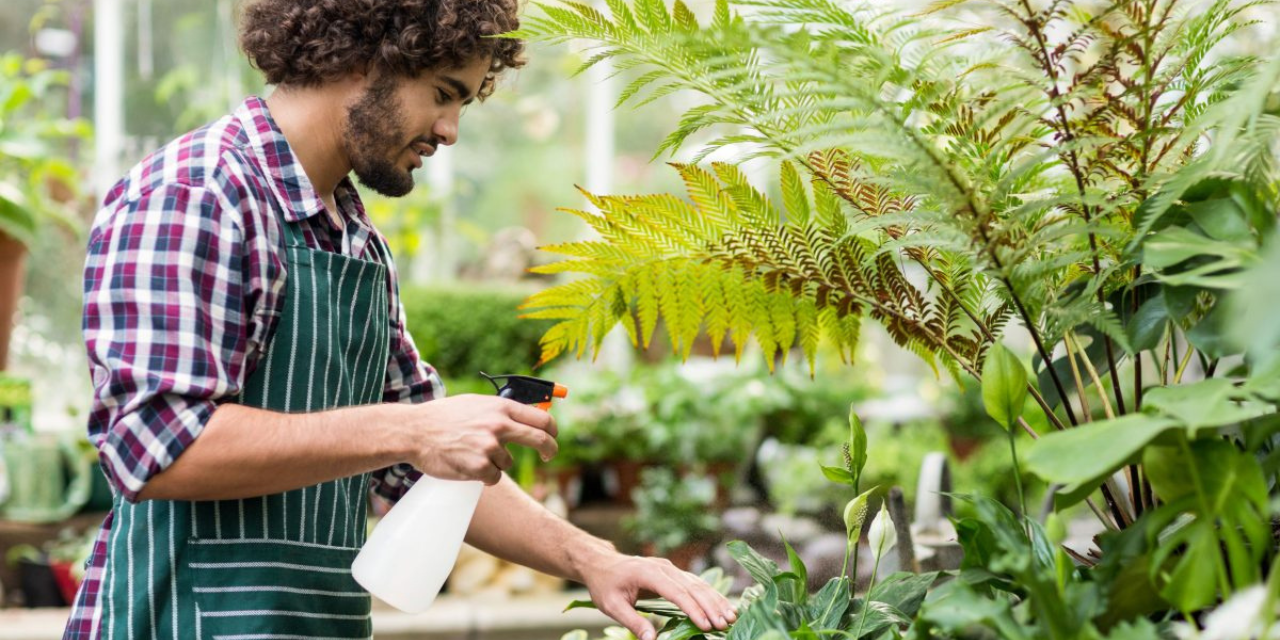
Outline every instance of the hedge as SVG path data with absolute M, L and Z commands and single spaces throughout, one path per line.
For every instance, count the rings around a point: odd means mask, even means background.
M 467 283 L 453 285 L 405 287 L 401 292 L 406 311 L 408 329 L 416 343 L 422 358 L 436 368 L 444 379 L 450 394 L 473 392 L 492 392 L 492 387 L 477 374 L 481 371 L 491 374 L 530 374 L 539 357 L 539 339 L 553 322 L 520 319 L 518 307 L 534 289 Z

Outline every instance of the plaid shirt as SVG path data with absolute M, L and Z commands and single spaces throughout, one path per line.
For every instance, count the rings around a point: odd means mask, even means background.
M 84 282 L 84 330 L 95 394 L 88 426 L 90 440 L 99 449 L 101 465 L 114 490 L 133 503 L 148 479 L 167 468 L 197 438 L 219 404 L 237 396 L 268 344 L 282 309 L 286 273 L 279 216 L 301 223 L 309 247 L 377 261 L 373 243 L 386 244 L 369 222 L 354 187 L 345 179 L 336 190 L 339 215 L 328 213 L 261 98 L 251 97 L 229 116 L 179 138 L 146 158 L 110 190 L 91 230 Z M 441 381 L 432 368 L 421 361 L 406 328 L 393 265 L 388 263 L 392 340 L 383 393 L 385 402 L 424 402 L 444 394 Z M 97 637 L 94 621 L 112 518 L 107 516 L 87 566 L 86 583 L 72 613 L 69 637 Z M 377 494 L 396 501 L 419 475 L 406 464 L 375 472 L 372 484 Z

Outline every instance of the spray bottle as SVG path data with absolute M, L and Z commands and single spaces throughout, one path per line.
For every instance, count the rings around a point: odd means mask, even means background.
M 423 475 L 397 504 L 378 524 L 353 562 L 352 571 L 355 580 L 373 595 L 406 613 L 419 613 L 431 606 L 456 562 L 458 554 L 484 486 L 483 482 L 445 480 Z M 550 381 L 522 375 L 489 376 L 481 372 L 498 390 L 498 395 L 548 411 L 553 399 L 567 397 L 567 388 Z

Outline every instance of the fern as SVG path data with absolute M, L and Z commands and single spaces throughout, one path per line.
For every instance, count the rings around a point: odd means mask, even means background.
M 647 346 L 660 323 L 670 332 L 677 353 L 687 355 L 696 335 L 730 340 L 739 358 L 747 341 L 756 340 L 770 361 L 798 348 L 811 362 L 818 342 L 832 340 L 850 355 L 858 322 L 871 317 L 901 344 L 940 368 L 977 374 L 988 347 L 1016 317 L 1030 332 L 1043 362 L 1050 362 L 1063 336 L 1085 328 L 1105 340 L 1108 371 L 1133 351 L 1124 326 L 1120 295 L 1135 304 L 1135 247 L 1194 180 L 1179 171 L 1190 162 L 1201 177 L 1227 166 L 1224 157 L 1202 156 L 1203 132 L 1244 126 L 1218 107 L 1233 86 L 1257 86 L 1255 60 L 1218 56 L 1213 48 L 1248 26 L 1242 16 L 1249 3 L 1228 0 L 1120 0 L 1079 12 L 1069 0 L 947 0 L 928 9 L 929 19 L 876 3 L 831 0 L 717 0 L 710 22 L 701 26 L 687 6 L 658 0 L 609 0 L 607 14 L 584 4 L 543 5 L 516 35 L 547 42 L 573 39 L 595 44 L 587 60 L 608 59 L 619 69 L 636 72 L 618 104 L 643 105 L 676 91 L 694 91 L 703 100 L 655 147 L 655 158 L 711 137 L 696 150 L 694 165 L 712 153 L 739 147 L 741 158 L 765 156 L 777 160 L 777 184 L 751 186 L 733 166 L 676 165 L 685 182 L 685 198 L 586 194 L 598 212 L 576 211 L 610 248 L 588 241 L 550 248 L 569 260 L 543 268 L 548 273 L 576 272 L 593 282 L 586 296 L 568 283 L 530 299 L 529 311 L 564 315 L 544 344 L 544 360 L 565 352 L 586 353 L 611 326 L 622 323 L 638 345 Z M 1273 176 L 1275 161 L 1261 143 L 1234 157 L 1242 175 Z M 981 4 L 989 24 L 949 20 L 956 6 Z M 1052 370 L 1059 401 L 1066 387 Z

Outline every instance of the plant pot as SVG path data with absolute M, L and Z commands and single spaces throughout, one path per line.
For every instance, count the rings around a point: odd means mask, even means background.
M 24 272 L 24 262 L 27 251 L 24 244 L 0 231 L 0 372 L 7 368 L 7 359 L 11 335 L 16 322 L 17 305 L 22 292 Z
M 634 506 L 632 495 L 633 490 L 640 485 L 640 474 L 642 469 L 650 465 L 634 460 L 608 460 L 603 463 L 604 481 L 607 493 L 611 496 L 615 504 L 622 506 Z
M 561 497 L 570 509 L 578 507 L 581 503 L 583 491 L 582 469 L 578 464 L 570 467 L 556 468 L 538 468 L 536 472 L 538 484 L 554 486 Z
M 74 563 L 70 561 L 51 561 L 50 565 L 50 569 L 60 594 L 65 602 L 69 604 L 74 602 L 80 581 L 73 576 L 72 571 Z
M 25 606 L 29 608 L 46 607 L 67 607 L 67 602 L 63 597 L 53 570 L 49 564 L 28 559 L 21 559 L 19 563 L 21 586 L 24 596 Z

